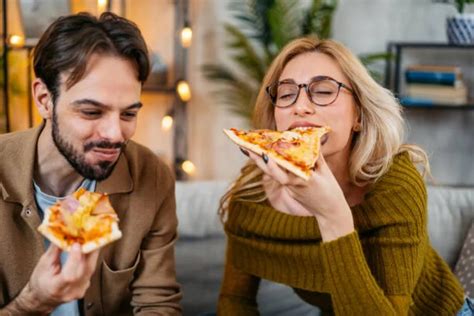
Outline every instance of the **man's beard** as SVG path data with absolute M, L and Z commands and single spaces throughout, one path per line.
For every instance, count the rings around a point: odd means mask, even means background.
M 104 140 L 102 141 L 89 142 L 84 145 L 83 154 L 79 153 L 73 146 L 62 137 L 59 129 L 56 111 L 56 105 L 53 109 L 52 126 L 52 137 L 55 144 L 60 153 L 62 154 L 74 169 L 85 178 L 94 180 L 101 181 L 109 177 L 118 161 L 101 161 L 94 165 L 88 164 L 85 158 L 85 154 L 89 151 L 95 148 L 111 149 L 118 148 L 122 153 L 125 143 L 112 143 Z

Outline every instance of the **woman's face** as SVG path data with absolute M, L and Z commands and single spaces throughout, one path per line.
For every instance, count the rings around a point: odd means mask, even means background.
M 300 126 L 328 126 L 332 129 L 328 136 L 327 141 L 323 142 L 322 152 L 326 160 L 338 157 L 342 158 L 348 156 L 350 152 L 352 137 L 352 131 L 358 119 L 355 99 L 349 90 L 341 87 L 337 96 L 334 102 L 325 106 L 320 106 L 311 102 L 304 88 L 301 88 L 297 99 L 294 104 L 284 108 L 275 107 L 274 113 L 277 130 L 286 130 Z M 292 59 L 285 67 L 279 79 L 279 82 L 286 81 L 298 84 L 306 84 L 310 82 L 313 77 L 324 76 L 330 77 L 342 83 L 351 88 L 347 79 L 338 65 L 330 56 L 317 52 L 312 52 L 299 55 Z M 327 99 L 328 91 L 324 84 L 313 89 L 314 99 L 321 100 Z M 282 88 L 278 94 L 278 98 L 285 98 L 285 92 Z M 337 84 L 333 80 L 328 87 L 337 88 Z

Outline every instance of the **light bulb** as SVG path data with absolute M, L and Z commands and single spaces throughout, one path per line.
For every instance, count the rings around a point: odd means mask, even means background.
M 106 11 L 107 6 L 108 2 L 108 0 L 97 0 L 97 5 L 98 13 L 100 14 Z
M 10 46 L 15 48 L 19 48 L 23 46 L 24 44 L 24 37 L 19 35 L 11 35 L 8 41 Z
M 195 165 L 189 160 L 185 160 L 181 165 L 182 168 L 184 172 L 190 175 L 194 174 L 196 169 Z
M 167 115 L 162 118 L 161 125 L 162 129 L 166 131 L 169 131 L 173 125 L 173 117 L 169 115 Z
M 181 43 L 184 48 L 188 48 L 191 46 L 193 33 L 191 28 L 188 25 L 181 30 Z
M 183 80 L 178 82 L 177 87 L 176 89 L 179 96 L 182 101 L 187 102 L 191 99 L 191 92 L 189 84 L 185 81 Z

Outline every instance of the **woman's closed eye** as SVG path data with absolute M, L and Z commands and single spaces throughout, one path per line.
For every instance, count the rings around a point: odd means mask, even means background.
M 286 93 L 288 94 L 283 94 L 278 96 L 278 100 L 279 99 L 283 100 L 290 99 L 294 98 L 295 94 L 296 93 Z
M 318 91 L 313 91 L 312 94 L 317 95 L 330 95 L 336 92 L 332 91 L 333 90 L 316 90 Z

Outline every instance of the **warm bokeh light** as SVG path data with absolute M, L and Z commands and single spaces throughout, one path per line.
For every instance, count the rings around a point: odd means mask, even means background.
M 162 129 L 166 131 L 169 131 L 173 125 L 173 117 L 169 115 L 167 115 L 162 118 L 161 125 Z
M 100 14 L 106 11 L 107 6 L 108 4 L 108 0 L 97 0 L 97 5 L 98 13 Z
M 184 172 L 185 172 L 189 175 L 191 175 L 195 173 L 196 168 L 194 164 L 190 161 L 189 160 L 185 160 L 182 164 L 181 166 Z
M 191 28 L 187 26 L 188 27 L 184 27 L 181 32 L 181 43 L 183 47 L 188 48 L 191 46 L 193 33 Z
M 24 37 L 19 35 L 11 35 L 8 40 L 9 45 L 12 47 L 17 48 L 23 47 L 24 43 Z
M 182 101 L 187 102 L 191 99 L 191 92 L 189 84 L 185 81 L 179 81 L 177 85 L 177 92 L 179 96 Z

